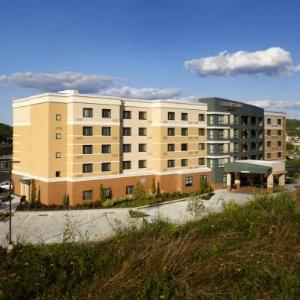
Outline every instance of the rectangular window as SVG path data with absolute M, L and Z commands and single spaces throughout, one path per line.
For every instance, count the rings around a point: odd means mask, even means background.
M 111 118 L 111 109 L 102 109 L 102 118 Z
M 205 143 L 198 143 L 198 150 L 205 150 Z
M 205 114 L 199 114 L 198 116 L 198 120 L 201 121 L 205 121 Z
M 168 112 L 168 120 L 175 120 L 175 112 Z
M 224 144 L 219 144 L 218 146 L 218 150 L 219 154 L 223 154 L 224 152 Z
M 83 136 L 92 136 L 93 134 L 93 127 L 83 127 Z
M 83 191 L 82 195 L 82 199 L 85 200 L 92 200 L 93 198 L 93 190 L 85 190 L 87 191 Z
M 128 186 L 126 186 L 126 195 L 130 195 L 133 194 L 134 190 L 134 186 L 132 185 Z
M 83 108 L 83 117 L 93 117 L 93 109 L 91 108 Z
M 224 130 L 222 129 L 220 130 L 218 130 L 218 138 L 223 139 L 224 137 Z
M 281 123 L 282 120 L 281 119 L 277 119 L 277 125 L 281 125 L 282 121 Z
M 228 158 L 220 158 L 219 157 L 218 162 L 219 167 L 224 167 L 224 163 L 225 165 L 228 161 Z
M 93 172 L 93 164 L 91 163 L 86 163 L 88 164 L 83 164 L 82 167 L 82 172 L 85 173 L 89 173 Z
M 175 151 L 175 144 L 168 144 L 167 147 L 168 151 L 170 152 Z
M 111 136 L 111 128 L 109 127 L 102 127 L 102 136 Z
M 131 161 L 123 161 L 123 168 L 124 170 L 131 169 Z
M 56 114 L 56 121 L 61 121 L 61 114 Z
M 147 168 L 147 161 L 145 160 L 139 160 L 138 164 L 139 166 L 139 168 Z
M 234 143 L 234 152 L 239 152 L 239 148 L 238 143 Z
M 278 158 L 281 158 L 282 155 L 281 152 L 278 152 L 277 155 Z
M 147 144 L 139 144 L 139 152 L 146 152 L 147 150 Z
M 282 132 L 283 131 L 279 130 L 277 132 L 278 136 L 281 136 Z
M 198 131 L 198 135 L 201 136 L 205 136 L 205 129 L 203 128 L 199 128 Z
M 125 111 L 127 110 L 123 111 L 123 119 L 131 119 L 131 111 Z
M 188 159 L 181 159 L 181 166 L 184 167 L 188 166 Z
M 124 127 L 123 130 L 123 136 L 131 136 L 131 128 L 129 127 Z
M 181 151 L 188 151 L 188 144 L 187 143 L 183 143 L 182 145 L 181 143 Z
M 268 118 L 267 120 L 267 124 L 270 125 L 271 125 L 271 118 Z
M 267 141 L 267 147 L 271 147 L 271 141 Z
M 175 160 L 168 160 L 167 163 L 168 168 L 172 168 L 175 167 Z
M 237 125 L 239 124 L 239 116 L 238 115 L 234 115 L 234 124 Z
M 251 120 L 251 125 L 255 125 L 256 123 L 256 117 L 253 117 L 252 115 Z
M 214 130 L 208 130 L 209 134 L 209 137 L 210 139 L 214 139 Z
M 234 129 L 234 138 L 239 138 L 239 130 L 238 129 Z
M 107 144 L 103 144 L 101 147 L 101 152 L 104 153 L 111 153 L 111 145 Z
M 147 134 L 147 128 L 139 128 L 139 136 L 146 136 Z
M 211 115 L 209 117 L 209 124 L 212 125 L 214 124 L 214 117 L 215 116 Z
M 198 157 L 198 165 L 205 165 L 205 158 L 204 157 L 200 157 L 199 159 Z
M 55 174 L 56 177 L 61 177 L 61 171 L 56 171 Z
M 210 144 L 209 145 L 209 154 L 213 154 L 214 152 L 214 145 Z
M 82 148 L 82 153 L 85 154 L 92 154 L 93 152 L 93 146 L 91 145 L 83 145 Z
M 267 135 L 270 136 L 271 136 L 271 130 L 267 130 Z
M 181 128 L 181 136 L 188 136 L 188 128 Z
M 280 141 L 278 141 L 277 144 L 278 147 L 281 147 L 282 146 L 282 142 Z
M 111 199 L 112 197 L 112 192 L 111 188 L 105 188 L 104 187 L 103 192 L 104 199 Z
M 224 124 L 224 115 L 219 115 L 218 118 L 218 124 L 222 124 L 220 125 Z
M 123 153 L 127 153 L 131 152 L 131 144 L 123 144 Z
M 270 159 L 271 159 L 271 153 L 267 153 L 267 158 Z
M 56 139 L 61 139 L 61 133 L 56 133 Z
M 56 152 L 55 157 L 57 158 L 61 158 L 61 152 Z
M 147 112 L 143 111 L 139 111 L 139 120 L 146 120 L 147 118 Z
M 102 173 L 103 172 L 111 171 L 111 163 L 102 163 L 101 166 Z
M 185 177 L 185 186 L 192 186 L 193 184 L 193 177 L 191 176 L 187 177 Z
M 175 136 L 175 128 L 168 128 L 167 131 L 168 136 Z
M 184 121 L 188 121 L 188 113 L 181 113 L 181 120 Z

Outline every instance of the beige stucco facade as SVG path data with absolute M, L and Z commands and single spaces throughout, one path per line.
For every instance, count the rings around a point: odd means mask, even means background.
M 64 94 L 60 93 L 52 94 L 48 93 L 14 101 L 13 105 L 14 145 L 13 158 L 21 163 L 14 165 L 13 173 L 16 193 L 29 195 L 30 189 L 19 181 L 23 179 L 34 180 L 41 194 L 41 200 L 45 203 L 61 203 L 64 194 L 69 194 L 71 205 L 84 202 L 83 195 L 85 191 L 93 191 L 89 200 L 96 200 L 99 196 L 100 185 L 111 189 L 113 198 L 125 195 L 127 188 L 141 182 L 149 192 L 153 180 L 160 184 L 161 191 L 191 191 L 199 188 L 200 176 L 204 176 L 209 180 L 211 171 L 206 165 L 206 104 L 169 101 L 150 101 L 86 95 L 74 93 Z M 184 184 L 188 176 L 190 180 L 189 185 Z

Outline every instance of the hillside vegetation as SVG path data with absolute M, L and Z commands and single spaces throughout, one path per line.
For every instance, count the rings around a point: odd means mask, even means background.
M 32 246 L 17 245 L 10 253 L 3 251 L 0 255 L 0 299 L 273 299 L 299 299 L 300 291 L 300 192 L 294 193 L 282 193 L 277 196 L 269 197 L 263 195 L 243 206 L 230 203 L 225 206 L 224 212 L 189 222 L 183 225 L 175 225 L 163 220 L 158 220 L 151 225 L 145 221 L 140 229 L 132 228 L 119 233 L 117 237 L 109 241 L 94 243 L 89 242 L 75 243 L 66 241 L 61 244 Z
M 300 136 L 300 120 L 294 119 L 287 119 L 287 131 L 288 135 L 293 136 L 295 135 Z
M 3 140 L 4 141 L 6 142 L 8 138 L 11 139 L 12 137 L 12 127 L 8 125 L 1 123 L 0 124 L 0 144 Z

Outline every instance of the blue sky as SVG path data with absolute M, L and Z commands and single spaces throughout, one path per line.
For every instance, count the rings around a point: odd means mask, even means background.
M 299 16 L 300 1 L 257 0 L 146 0 L 64 1 L 0 0 L 0 122 L 11 123 L 11 100 L 47 91 L 54 91 L 65 88 L 77 88 L 83 92 L 88 92 L 149 99 L 160 98 L 192 98 L 206 96 L 219 96 L 261 105 L 267 108 L 286 111 L 290 117 L 300 117 L 300 41 L 299 36 L 300 20 Z

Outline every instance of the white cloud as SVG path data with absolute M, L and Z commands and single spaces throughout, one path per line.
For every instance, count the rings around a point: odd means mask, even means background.
M 126 86 L 118 88 L 113 88 L 109 89 L 104 92 L 107 95 L 122 97 L 129 98 L 146 99 L 150 100 L 159 99 L 164 99 L 177 98 L 182 94 L 183 90 L 179 88 L 134 88 Z
M 201 58 L 189 60 L 184 62 L 184 66 L 195 73 L 199 76 L 204 77 L 209 75 L 220 76 L 232 76 L 242 74 L 261 74 L 275 76 L 285 76 L 295 72 L 300 72 L 300 65 L 295 66 L 291 65 L 292 59 L 289 51 L 286 50 L 279 47 L 273 47 L 265 50 L 252 52 L 240 51 L 232 53 L 228 53 L 227 51 L 222 52 L 215 56 Z
M 70 72 L 48 73 L 34 73 L 28 72 L 22 73 L 18 72 L 10 75 L 0 75 L 0 83 L 5 84 L 29 88 L 37 89 L 42 91 L 57 92 L 57 91 L 71 89 L 78 90 L 83 93 L 89 93 L 98 92 L 101 90 L 109 88 L 115 84 L 119 79 L 104 75 L 95 74 L 85 75 L 80 73 Z

